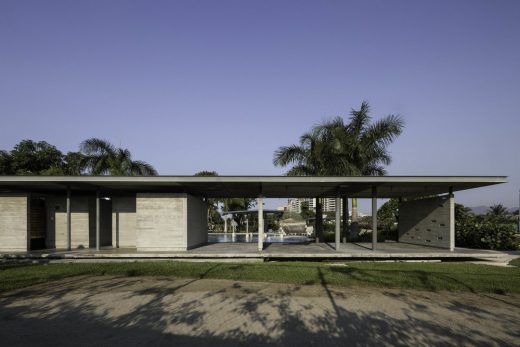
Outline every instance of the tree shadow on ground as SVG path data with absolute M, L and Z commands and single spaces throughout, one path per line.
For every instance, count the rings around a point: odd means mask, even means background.
M 3 345 L 108 345 L 135 346 L 140 345 L 213 346 L 305 346 L 314 345 L 349 346 L 374 346 L 399 345 L 430 346 L 455 344 L 474 345 L 509 345 L 511 341 L 493 335 L 494 331 L 484 331 L 463 325 L 449 324 L 436 320 L 433 312 L 427 312 L 431 317 L 415 314 L 419 311 L 427 311 L 427 307 L 405 295 L 388 292 L 384 293 L 389 299 L 401 302 L 404 308 L 393 317 L 378 310 L 366 312 L 350 308 L 347 302 L 349 296 L 329 287 L 322 271 L 317 269 L 321 287 L 319 299 L 312 300 L 308 297 L 295 297 L 301 286 L 280 286 L 276 291 L 267 284 L 247 284 L 236 282 L 204 282 L 198 279 L 149 278 L 145 277 L 121 278 L 106 276 L 85 276 L 31 287 L 0 297 L 0 339 Z M 457 311 L 461 316 L 485 319 L 493 317 L 493 312 L 471 304 L 448 300 L 442 307 Z M 520 334 L 513 329 L 519 325 L 518 315 L 495 316 L 495 323 L 514 338 L 520 338 Z M 422 299 L 429 300 L 426 293 Z

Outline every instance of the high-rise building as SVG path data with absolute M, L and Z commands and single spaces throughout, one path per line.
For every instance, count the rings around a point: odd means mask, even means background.
M 288 211 L 292 212 L 301 213 L 302 204 L 307 203 L 310 210 L 315 211 L 316 205 L 316 198 L 294 198 L 289 200 L 288 205 Z M 336 203 L 335 198 L 323 198 L 322 200 L 323 208 L 323 212 L 331 212 L 336 210 Z

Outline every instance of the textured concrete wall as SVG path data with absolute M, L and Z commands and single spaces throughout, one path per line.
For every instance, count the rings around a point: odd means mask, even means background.
M 12 195 L 2 194 L 0 197 L 0 251 L 28 251 L 28 221 L 29 217 L 28 210 L 28 205 L 29 199 L 27 195 Z
M 207 213 L 207 208 L 206 203 L 199 198 L 189 195 L 187 197 L 187 249 L 193 248 L 200 245 L 208 242 Z
M 112 198 L 112 243 L 113 247 L 119 247 L 123 248 L 128 247 L 136 247 L 136 195 L 132 196 L 118 196 Z
M 450 248 L 453 233 L 450 226 L 453 225 L 452 220 L 451 205 L 449 196 L 442 196 L 438 197 L 401 202 L 399 205 L 399 240 L 400 242 L 446 248 Z
M 62 249 L 67 248 L 67 226 L 66 203 L 66 195 L 61 196 L 48 196 L 46 200 L 47 208 L 47 237 L 46 244 L 48 248 L 55 248 Z M 90 216 L 91 208 L 90 206 L 92 198 L 85 196 L 71 196 L 71 248 L 90 248 L 90 236 L 95 225 L 92 225 Z
M 71 195 L 71 248 L 88 248 L 95 247 L 96 227 L 96 199 L 92 196 L 77 196 Z M 62 249 L 67 248 L 67 229 L 66 196 L 64 195 L 46 196 L 47 218 L 47 228 L 46 247 Z M 112 242 L 112 230 L 111 201 L 101 199 L 100 232 L 100 246 L 110 246 Z
M 136 223 L 137 227 L 136 231 L 137 249 L 145 251 L 181 251 L 200 244 L 206 242 L 207 238 L 205 206 L 201 200 L 186 194 L 160 193 L 138 193 L 136 200 Z
M 138 193 L 136 199 L 137 249 L 145 251 L 177 251 L 186 250 L 187 246 L 187 238 L 186 231 L 187 227 L 186 208 L 186 194 L 156 193 Z

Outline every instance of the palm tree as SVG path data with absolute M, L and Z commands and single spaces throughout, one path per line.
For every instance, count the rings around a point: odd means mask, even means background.
M 105 140 L 95 138 L 91 138 L 81 142 L 80 149 L 85 156 L 85 165 L 88 172 L 92 175 L 134 176 L 152 176 L 157 175 L 157 171 L 149 164 L 143 161 L 134 161 L 129 150 L 122 148 L 117 148 Z
M 404 125 L 403 119 L 397 115 L 389 115 L 373 123 L 370 114 L 369 102 L 363 101 L 359 110 L 351 109 L 349 121 L 346 125 L 341 117 L 337 117 L 328 122 L 318 126 L 318 132 L 331 149 L 327 151 L 340 164 L 330 173 L 334 175 L 355 176 L 361 175 L 368 176 L 386 175 L 385 167 L 391 163 L 391 158 L 387 148 L 402 132 Z M 352 198 L 352 224 L 353 232 L 357 235 L 358 221 L 357 198 Z M 347 204 L 346 198 L 342 203 Z
M 494 222 L 501 223 L 506 223 L 513 222 L 514 219 L 512 217 L 509 213 L 508 209 L 504 206 L 501 204 L 497 204 L 490 206 L 485 216 L 486 219 Z
M 326 151 L 330 148 L 323 142 L 318 130 L 315 127 L 313 130 L 302 135 L 299 141 L 299 145 L 283 146 L 275 151 L 273 162 L 275 166 L 286 167 L 284 166 L 293 165 L 286 174 L 290 176 L 323 176 L 328 174 L 326 161 L 330 156 Z M 318 239 L 323 239 L 323 215 L 320 197 L 316 197 L 315 235 Z
M 387 148 L 401 133 L 405 124 L 399 115 L 390 115 L 373 123 L 369 114 L 370 110 L 368 102 L 363 101 L 359 110 L 351 109 L 349 122 L 345 123 L 342 117 L 337 117 L 323 123 L 314 126 L 311 131 L 301 136 L 299 145 L 281 147 L 274 153 L 274 166 L 281 166 L 294 165 L 286 174 L 290 175 L 341 176 L 380 175 L 386 174 L 385 166 L 390 164 L 391 160 Z M 358 218 L 357 199 L 352 198 L 352 219 L 353 229 L 357 233 Z M 321 206 L 317 198 L 316 215 L 316 223 L 317 235 L 321 231 L 320 226 Z M 348 210 L 346 197 L 343 201 L 344 209 Z M 349 212 L 343 212 L 345 216 Z

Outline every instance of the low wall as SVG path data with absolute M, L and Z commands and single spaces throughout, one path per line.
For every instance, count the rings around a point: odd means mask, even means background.
M 454 244 L 454 218 L 453 214 L 454 204 L 452 197 L 446 195 L 430 198 L 413 200 L 399 203 L 399 242 L 421 245 L 452 249 Z
M 198 199 L 192 196 L 185 194 L 163 193 L 138 193 L 136 199 L 136 233 L 137 249 L 141 251 L 182 251 L 207 241 L 206 212 L 203 203 Z
M 0 197 L 0 251 L 24 252 L 28 250 L 28 227 L 29 213 L 28 209 L 29 203 L 29 198 L 27 194 L 2 194 Z

